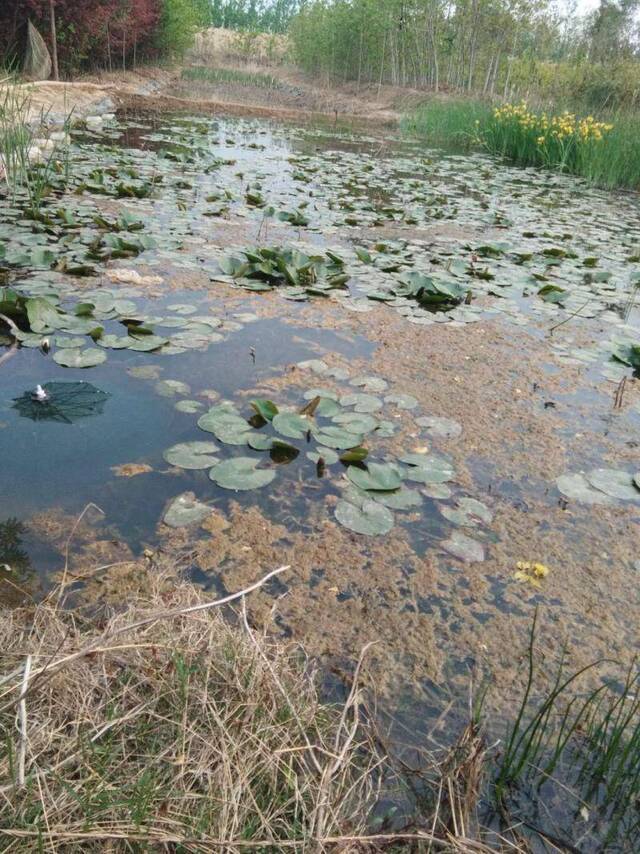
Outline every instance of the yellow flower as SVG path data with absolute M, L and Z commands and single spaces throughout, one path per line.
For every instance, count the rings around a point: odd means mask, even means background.
M 545 142 L 545 136 L 539 136 L 537 139 L 537 144 L 539 145 L 543 145 Z
M 522 582 L 527 582 L 536 587 L 541 587 L 540 580 L 546 577 L 550 572 L 549 567 L 539 562 L 519 561 L 516 565 L 516 572 L 513 574 L 515 579 Z

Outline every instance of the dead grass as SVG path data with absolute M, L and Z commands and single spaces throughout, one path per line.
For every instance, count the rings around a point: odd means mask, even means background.
M 367 729 L 359 719 L 359 689 L 355 687 L 344 709 L 320 703 L 314 671 L 297 650 L 279 646 L 251 630 L 245 617 L 234 627 L 214 608 L 203 609 L 205 596 L 192 585 L 150 570 L 145 583 L 120 612 L 86 619 L 81 612 L 58 608 L 55 595 L 35 606 L 1 614 L 0 741 L 0 848 L 4 851 L 140 851 L 144 850 L 235 851 L 325 850 L 329 838 L 362 835 L 375 794 L 373 767 L 381 760 L 368 742 Z

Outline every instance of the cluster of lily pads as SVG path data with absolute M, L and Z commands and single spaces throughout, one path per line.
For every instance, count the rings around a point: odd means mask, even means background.
M 567 498 L 586 504 L 614 505 L 618 500 L 640 503 L 640 471 L 633 473 L 618 469 L 597 468 L 585 473 L 568 473 L 557 478 L 556 484 L 560 492 Z
M 316 296 L 325 296 L 335 288 L 345 288 L 350 276 L 345 272 L 344 261 L 339 255 L 329 250 L 323 255 L 314 254 L 308 255 L 296 249 L 274 247 L 244 250 L 240 253 L 221 258 L 219 264 L 222 272 L 230 276 L 235 283 L 250 291 L 268 291 L 281 286 L 286 287 L 286 297 L 293 298 L 307 295 Z
M 84 292 L 82 301 L 68 305 L 61 290 L 45 282 L 25 282 L 29 294 L 11 287 L 0 288 L 0 320 L 22 346 L 51 350 L 54 361 L 63 367 L 88 368 L 105 362 L 108 349 L 177 354 L 193 349 L 203 349 L 224 338 L 224 334 L 241 328 L 243 324 L 207 314 L 198 314 L 195 305 L 178 303 L 167 306 L 170 315 L 159 316 L 140 309 L 134 300 L 126 298 L 127 290 L 123 288 L 92 290 Z M 164 334 L 159 334 L 156 327 L 161 327 Z
M 244 413 L 232 402 L 224 401 L 214 405 L 198 419 L 198 428 L 213 435 L 215 441 L 205 439 L 179 443 L 167 449 L 163 456 L 170 465 L 187 470 L 209 469 L 209 478 L 220 488 L 235 491 L 248 491 L 269 486 L 277 476 L 278 466 L 296 460 L 307 469 L 308 479 L 327 478 L 341 491 L 334 510 L 335 520 L 356 533 L 373 536 L 386 534 L 394 527 L 396 511 L 420 511 L 426 497 L 433 499 L 452 499 L 449 483 L 455 479 L 455 471 L 449 455 L 431 452 L 425 445 L 398 456 L 381 452 L 382 441 L 396 433 L 397 425 L 382 415 L 389 406 L 408 413 L 417 408 L 417 401 L 410 395 L 389 393 L 387 382 L 377 376 L 358 376 L 350 380 L 353 391 L 341 394 L 327 387 L 313 387 L 304 392 L 303 401 L 298 407 L 278 405 L 270 399 L 257 398 L 250 401 L 251 414 Z M 438 507 L 442 517 L 457 526 L 473 528 L 491 523 L 492 513 L 483 503 L 469 497 L 461 497 L 454 503 Z M 449 439 L 458 437 L 462 429 L 454 420 L 422 415 L 414 420 L 426 437 Z M 482 560 L 485 553 L 482 544 L 457 531 L 443 544 L 450 552 L 464 559 Z M 329 368 L 322 360 L 307 360 L 301 367 L 334 379 L 349 377 L 342 370 Z M 229 448 L 237 448 L 237 455 L 228 456 Z

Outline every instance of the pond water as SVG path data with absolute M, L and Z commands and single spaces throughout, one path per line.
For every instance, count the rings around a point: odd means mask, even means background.
M 636 196 L 598 192 L 568 177 L 506 167 L 481 156 L 445 155 L 402 140 L 281 126 L 263 121 L 172 116 L 121 116 L 101 133 L 74 132 L 69 155 L 49 177 L 54 188 L 36 212 L 24 191 L 0 196 L 0 310 L 21 327 L 0 326 L 0 454 L 0 563 L 14 567 L 22 584 L 35 572 L 44 588 L 57 570 L 74 521 L 91 502 L 103 511 L 79 537 L 80 559 L 133 560 L 147 547 L 176 555 L 195 580 L 212 590 L 234 590 L 281 562 L 293 564 L 292 574 L 256 598 L 254 619 L 268 618 L 277 599 L 276 626 L 328 661 L 348 660 L 371 638 L 385 648 L 374 656 L 382 690 L 409 720 L 429 713 L 433 701 L 423 692 L 445 682 L 456 696 L 467 690 L 470 671 L 490 670 L 504 706 L 524 679 L 521 664 L 534 607 L 544 607 L 540 644 L 555 652 L 569 635 L 576 666 L 611 650 L 622 658 L 633 648 L 639 610 L 640 395 L 634 373 L 640 366 L 640 211 Z M 518 577 L 517 562 L 548 563 L 550 577 Z M 79 381 L 91 400 L 81 412 L 64 398 Z M 30 399 L 38 385 L 50 394 L 45 403 Z M 42 415 L 55 404 L 63 416 Z

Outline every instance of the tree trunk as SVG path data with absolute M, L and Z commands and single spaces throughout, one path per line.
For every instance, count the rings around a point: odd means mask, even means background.
M 50 24 L 52 51 L 52 60 L 53 80 L 59 81 L 58 51 L 57 50 L 57 34 L 55 8 L 55 0 L 49 0 Z

